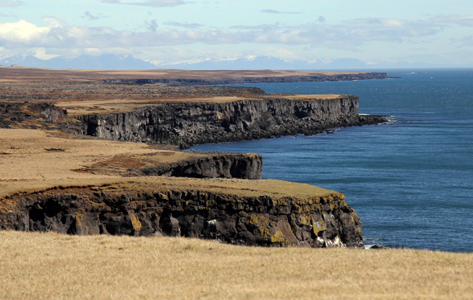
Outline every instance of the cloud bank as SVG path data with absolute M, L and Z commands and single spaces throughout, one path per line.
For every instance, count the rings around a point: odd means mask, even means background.
M 313 22 L 300 25 L 289 25 L 281 23 L 253 25 L 236 25 L 225 28 L 208 27 L 203 24 L 172 21 L 159 22 L 158 18 L 142 22 L 141 29 L 131 30 L 120 30 L 106 26 L 91 26 L 96 22 L 89 22 L 88 26 L 72 26 L 54 17 L 42 18 L 46 25 L 37 25 L 26 20 L 0 23 L 0 46 L 3 55 L 20 49 L 23 53 L 44 49 L 46 55 L 69 55 L 114 53 L 115 54 L 134 54 L 157 62 L 164 58 L 173 60 L 212 57 L 224 57 L 233 56 L 238 52 L 240 56 L 249 55 L 267 55 L 278 50 L 282 57 L 292 58 L 307 54 L 307 60 L 313 59 L 312 53 L 326 51 L 344 53 L 362 53 L 370 50 L 375 43 L 402 47 L 406 45 L 418 45 L 438 37 L 451 26 L 473 27 L 473 17 L 465 15 L 442 15 L 423 20 L 407 20 L 395 18 L 362 18 L 349 20 L 336 24 L 327 22 L 323 16 Z M 140 1 L 102 0 L 102 2 L 121 5 L 177 5 L 184 1 Z M 464 48 L 473 46 L 473 34 L 465 34 L 462 38 L 450 39 L 448 43 Z M 81 17 L 91 21 L 97 21 L 107 16 L 86 11 Z
M 186 4 L 187 3 L 181 0 L 159 0 L 137 1 L 132 1 L 110 0 L 102 0 L 102 3 L 114 4 L 131 5 L 139 6 L 158 7 L 173 7 Z
M 0 46 L 6 46 L 13 45 L 20 46 L 76 48 L 85 47 L 154 47 L 200 43 L 214 45 L 247 43 L 285 45 L 306 45 L 314 47 L 334 46 L 338 44 L 351 45 L 361 45 L 375 41 L 394 41 L 401 42 L 407 39 L 424 37 L 434 35 L 441 31 L 441 26 L 433 22 L 415 22 L 396 19 L 382 19 L 378 18 L 360 19 L 350 21 L 345 24 L 327 24 L 315 23 L 292 27 L 286 27 L 279 24 L 267 24 L 259 26 L 237 26 L 227 29 L 201 28 L 201 24 L 186 24 L 175 22 L 164 23 L 172 27 L 160 28 L 155 20 L 146 23 L 147 31 L 138 31 L 116 30 L 110 27 L 74 26 L 68 26 L 55 18 L 43 19 L 51 24 L 47 26 L 38 26 L 25 20 L 9 23 L 0 23 Z M 85 13 L 88 18 L 92 15 Z
M 14 0 L 0 0 L 0 7 L 15 7 L 20 6 L 24 4 L 22 1 Z

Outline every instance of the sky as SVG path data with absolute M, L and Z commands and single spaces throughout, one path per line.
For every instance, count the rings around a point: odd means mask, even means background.
M 264 56 L 275 57 L 287 61 L 328 62 L 343 58 L 354 58 L 374 66 L 388 63 L 407 62 L 458 67 L 473 66 L 473 2 L 469 0 L 357 0 L 164 0 L 79 0 L 73 1 L 51 0 L 0 0 L 0 58 L 18 55 L 32 55 L 42 59 L 57 57 L 72 58 L 85 54 L 90 55 L 114 54 L 121 55 L 131 55 L 158 65 L 213 60 L 226 60 Z

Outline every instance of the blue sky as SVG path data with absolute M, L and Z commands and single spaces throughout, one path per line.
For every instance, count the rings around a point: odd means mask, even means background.
M 300 60 L 329 62 L 341 58 L 355 58 L 375 66 L 381 64 L 403 62 L 438 64 L 461 67 L 473 65 L 473 3 L 469 0 L 399 0 L 395 1 L 365 0 L 294 0 L 288 1 L 266 0 L 96 0 L 62 1 L 0 0 L 0 57 L 19 55 L 33 55 L 44 59 L 59 56 L 71 58 L 84 54 L 96 55 L 111 54 L 129 55 L 158 64 L 164 64 L 219 59 L 251 58 L 257 56 L 271 56 L 290 61 Z

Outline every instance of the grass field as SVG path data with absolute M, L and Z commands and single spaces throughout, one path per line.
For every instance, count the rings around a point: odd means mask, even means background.
M 412 250 L 363 250 L 239 247 L 209 241 L 179 238 L 144 238 L 101 236 L 70 236 L 51 233 L 26 233 L 5 231 L 0 233 L 0 299 L 473 299 L 473 254 L 465 254 Z
M 140 79 L 144 78 L 151 79 L 202 79 L 254 77 L 274 77 L 297 76 L 312 76 L 329 75 L 352 74 L 358 74 L 363 72 L 339 72 L 317 71 L 292 71 L 270 70 L 188 70 L 168 69 L 146 70 L 123 70 L 119 71 L 101 70 L 73 70 L 69 69 L 65 70 L 16 67 L 0 67 L 0 82 L 15 81 L 62 81 L 74 81 L 81 80 L 85 81 L 107 79 Z

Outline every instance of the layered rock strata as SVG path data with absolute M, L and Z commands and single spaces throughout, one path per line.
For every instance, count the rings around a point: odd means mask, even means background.
M 253 184 L 245 185 L 256 190 L 247 193 L 243 190 L 236 194 L 232 189 L 232 183 L 210 180 L 196 182 L 199 186 L 186 187 L 186 183 L 172 181 L 180 187 L 173 186 L 170 180 L 147 182 L 142 181 L 123 184 L 110 184 L 99 186 L 53 188 L 33 193 L 25 193 L 8 196 L 5 201 L 11 204 L 9 211 L 0 215 L 0 229 L 8 229 L 28 231 L 54 231 L 59 233 L 84 235 L 101 234 L 147 236 L 180 236 L 196 238 L 216 239 L 222 242 L 240 245 L 322 247 L 362 247 L 363 243 L 360 219 L 353 209 L 347 206 L 343 194 L 326 190 L 313 192 L 313 196 L 265 193 Z M 268 185 L 268 189 L 273 191 L 291 183 L 275 181 L 258 181 L 258 185 Z M 290 188 L 308 189 L 306 184 Z
M 77 116 L 84 124 L 84 132 L 89 135 L 101 137 L 107 139 L 177 145 L 182 148 L 198 144 L 267 138 L 277 136 L 299 134 L 316 134 L 330 128 L 374 124 L 386 121 L 380 116 L 358 116 L 359 99 L 355 96 L 343 96 L 332 99 L 307 99 L 301 100 L 272 96 L 268 96 L 263 98 L 242 100 L 227 102 L 211 102 L 205 103 L 179 102 L 163 103 L 159 105 L 138 108 L 134 111 L 111 114 L 97 114 Z

